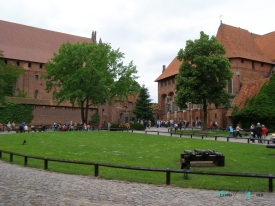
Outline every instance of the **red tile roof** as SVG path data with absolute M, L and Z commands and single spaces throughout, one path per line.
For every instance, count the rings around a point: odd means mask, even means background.
M 239 28 L 224 24 L 221 24 L 218 30 L 216 37 L 220 43 L 224 45 L 226 49 L 226 54 L 224 55 L 230 58 L 236 57 L 253 60 L 261 62 L 269 63 L 273 64 L 275 61 L 275 32 L 270 33 L 265 35 L 260 35 L 252 33 L 244 29 Z M 180 61 L 175 58 L 170 64 L 167 68 L 155 81 L 156 82 L 171 76 L 178 74 L 178 70 L 181 64 Z
M 262 38 L 258 36 L 260 35 L 256 35 L 244 29 L 239 28 L 231 26 L 225 24 L 221 24 L 218 30 L 216 37 L 220 43 L 221 43 L 225 46 L 226 50 L 226 52 L 225 56 L 229 57 L 230 58 L 237 57 L 242 58 L 268 63 L 273 63 L 270 58 L 266 56 L 254 40 L 255 37 Z
M 252 97 L 257 94 L 258 94 L 262 86 L 270 80 L 269 78 L 263 78 L 265 79 L 260 79 L 243 83 L 242 87 L 239 94 L 236 96 L 233 102 L 232 107 L 234 107 L 234 106 L 238 107 L 239 110 L 244 108 L 247 99 Z M 227 112 L 226 116 L 231 116 L 232 110 L 232 108 Z
M 266 55 L 271 61 L 275 62 L 275 32 L 272 32 L 255 38 L 255 41 L 259 47 Z
M 13 59 L 43 63 L 47 62 L 52 57 L 54 52 L 58 52 L 58 50 L 62 43 L 70 42 L 71 43 L 83 42 L 84 41 L 91 42 L 92 38 L 88 38 L 77 36 L 67 34 L 28 26 L 23 25 L 0 20 L 0 29 L 1 27 L 0 36 L 0 51 L 3 51 L 4 58 Z
M 177 58 L 174 58 L 173 60 L 168 66 L 162 73 L 155 81 L 156 82 L 157 82 L 168 77 L 173 76 L 179 73 L 178 72 L 178 71 L 181 64 L 181 60 L 180 62 Z

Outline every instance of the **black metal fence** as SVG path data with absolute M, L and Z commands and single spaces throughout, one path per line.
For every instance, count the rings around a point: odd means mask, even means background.
M 94 176 L 99 176 L 99 168 L 100 166 L 104 167 L 108 167 L 121 169 L 138 170 L 154 172 L 165 172 L 166 174 L 166 184 L 169 185 L 171 180 L 170 177 L 171 177 L 171 173 L 194 174 L 201 175 L 206 175 L 227 176 L 241 177 L 260 178 L 264 178 L 268 179 L 268 188 L 269 192 L 273 192 L 273 179 L 275 178 L 275 174 L 262 174 L 240 173 L 220 172 L 200 171 L 172 169 L 166 168 L 168 169 L 150 168 L 127 166 L 117 165 L 102 163 L 94 162 L 82 161 L 68 160 L 52 158 L 33 156 L 2 150 L 0 150 L 0 157 L 2 160 L 2 153 L 5 153 L 10 155 L 10 162 L 13 162 L 13 156 L 20 156 L 24 157 L 24 165 L 27 166 L 28 160 L 28 158 L 38 159 L 44 161 L 44 169 L 47 170 L 48 168 L 48 163 L 49 161 L 60 162 L 78 164 L 90 165 L 94 165 Z

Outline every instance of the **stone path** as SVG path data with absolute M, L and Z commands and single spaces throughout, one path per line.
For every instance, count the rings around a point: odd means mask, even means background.
M 93 177 L 80 176 L 63 174 L 50 172 L 38 169 L 30 168 L 11 164 L 0 161 L 0 206 L 36 206 L 45 205 L 53 206 L 58 205 L 81 206 L 96 205 L 94 206 L 109 205 L 158 205 L 162 206 L 173 205 L 207 205 L 205 206 L 222 205 L 274 205 L 275 199 L 275 194 L 266 192 L 257 193 L 251 192 L 250 196 L 246 198 L 246 192 L 229 193 L 227 196 L 221 197 L 217 195 L 218 191 L 208 190 L 178 188 L 173 186 L 159 185 L 160 186 L 145 184 L 124 182 L 122 181 L 104 180 Z

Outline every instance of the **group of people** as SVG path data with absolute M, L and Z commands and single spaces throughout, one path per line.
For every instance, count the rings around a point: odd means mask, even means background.
M 259 123 L 256 124 L 258 125 L 251 124 L 250 130 L 250 134 L 249 137 L 253 143 L 254 141 L 255 143 L 255 139 L 258 139 L 258 143 L 263 143 L 263 140 L 265 140 L 267 135 L 268 135 L 268 129 L 264 126 L 266 125 L 262 125 Z M 241 133 L 239 132 L 243 130 L 238 123 L 235 129 L 236 135 L 236 137 L 242 137 Z M 229 127 L 229 133 L 228 137 L 233 137 L 234 130 L 231 124 Z
M 70 131 L 79 130 L 90 131 L 88 130 L 94 131 L 95 129 L 94 125 L 92 125 L 80 122 L 79 124 L 76 122 L 70 121 L 70 123 L 66 121 L 62 124 L 61 122 L 54 122 L 53 127 L 54 127 L 54 131 Z M 102 130 L 103 125 L 101 123 L 98 125 L 98 129 L 99 131 Z
M 14 122 L 12 123 L 8 122 L 6 125 L 7 130 L 8 132 L 13 131 L 14 131 L 15 127 L 15 123 Z M 4 124 L 0 123 L 0 132 L 4 132 L 5 131 Z
M 254 139 L 256 138 L 258 139 L 258 143 L 263 143 L 262 139 L 263 140 L 265 140 L 267 135 L 268 135 L 268 129 L 264 126 L 266 125 L 262 125 L 259 123 L 258 122 L 256 127 L 254 124 L 251 125 L 250 130 L 250 136 L 248 137 L 252 138 L 251 141 L 254 142 L 255 142 Z

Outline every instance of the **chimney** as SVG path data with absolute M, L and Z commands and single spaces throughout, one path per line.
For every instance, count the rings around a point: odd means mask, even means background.
M 92 42 L 96 42 L 96 31 L 93 31 L 92 34 L 92 38 L 91 36 Z
M 165 71 L 166 67 L 166 65 L 163 65 L 162 73 Z

